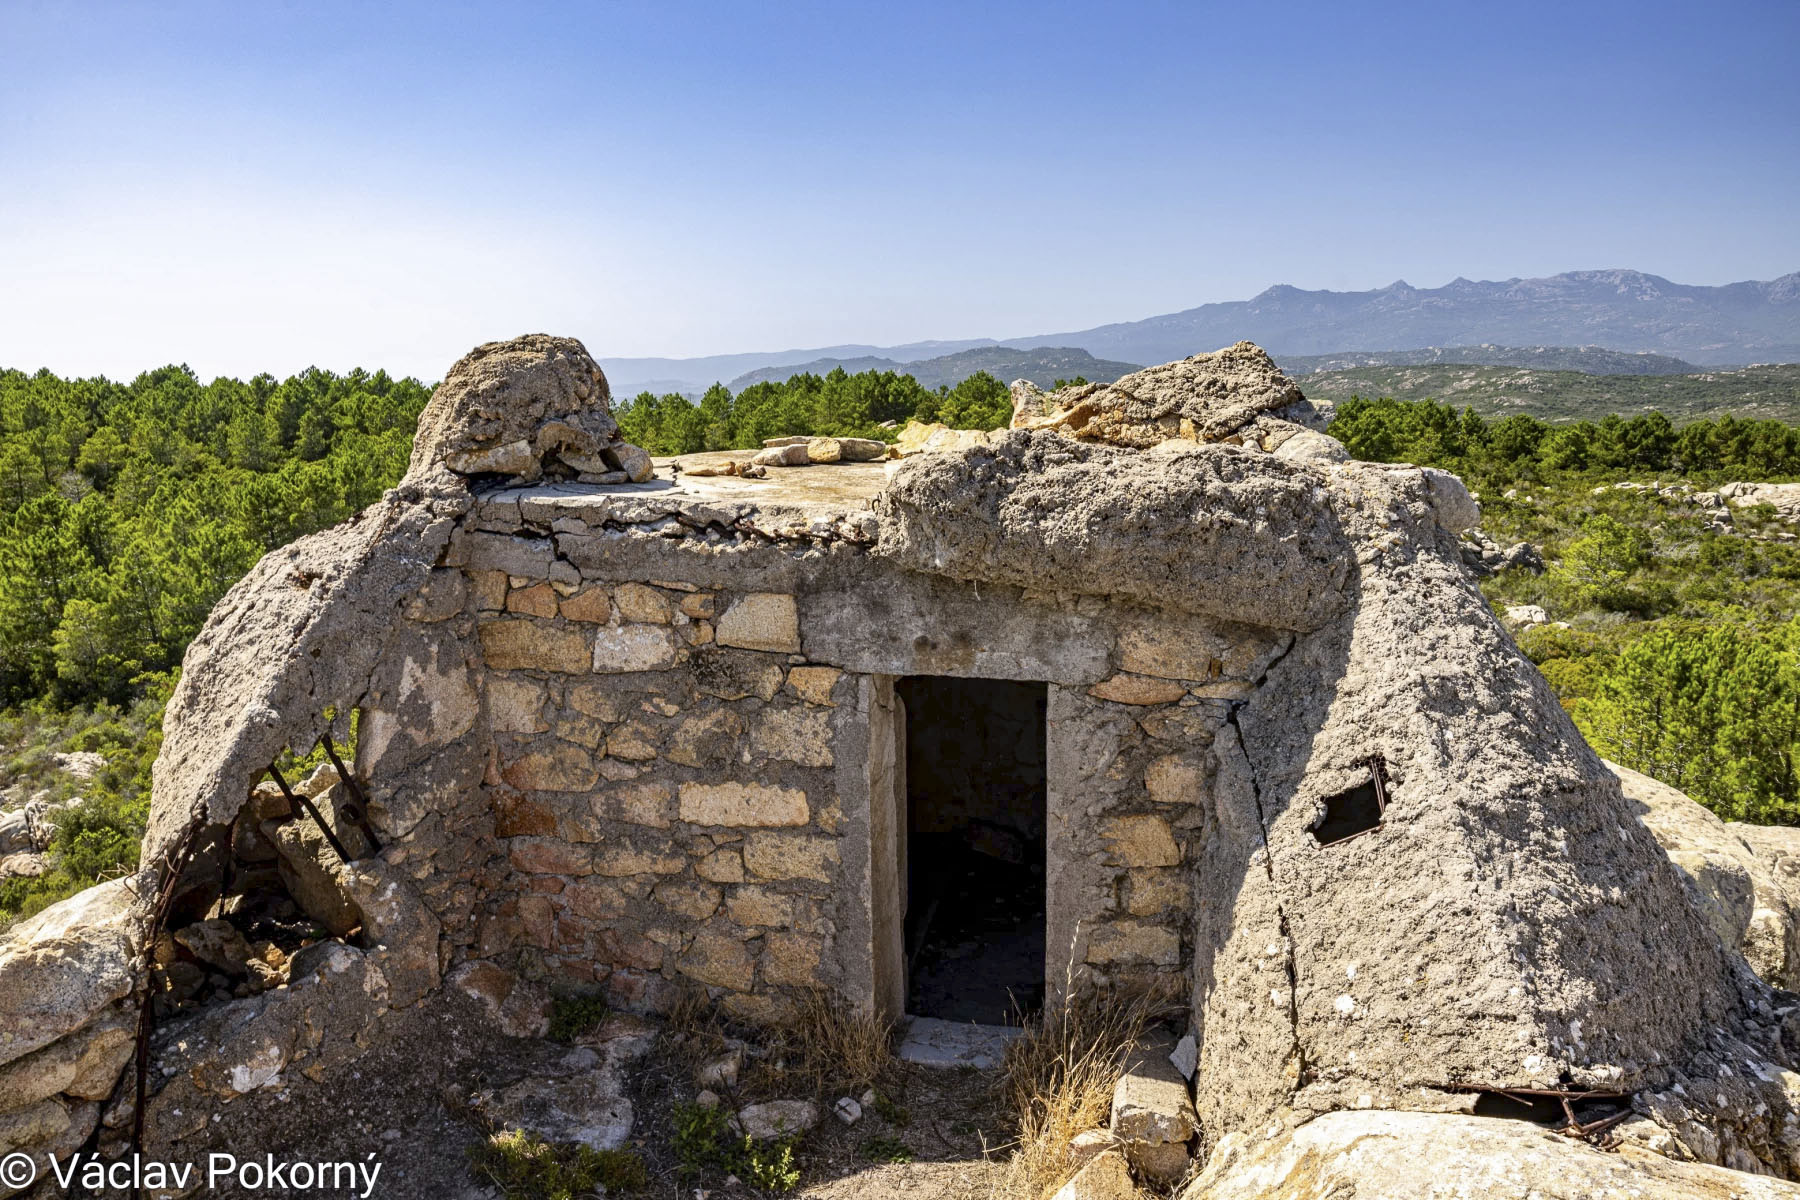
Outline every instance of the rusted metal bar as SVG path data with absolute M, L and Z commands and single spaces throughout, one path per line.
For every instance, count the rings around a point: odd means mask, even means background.
M 1596 1135 L 1607 1131 L 1634 1115 L 1634 1110 L 1628 1107 L 1619 1113 L 1597 1120 L 1586 1125 L 1577 1125 L 1574 1130 L 1575 1134 L 1586 1139 L 1594 1139 Z
M 141 1153 L 145 1118 L 150 1039 L 154 1021 L 153 998 L 150 970 L 153 964 L 157 939 L 167 921 L 180 881 L 197 852 L 201 833 L 205 829 L 207 812 L 203 805 L 192 817 L 174 856 L 165 860 L 165 873 L 160 882 L 143 953 L 144 991 L 140 1006 L 135 1057 L 135 1107 L 133 1115 L 132 1146 L 134 1153 Z
M 321 735 L 320 742 L 349 794 L 350 803 L 338 805 L 339 812 L 354 824 L 368 841 L 371 854 L 380 852 L 382 846 L 369 821 L 367 799 L 358 782 L 339 757 L 328 732 Z
M 273 762 L 267 770 L 289 803 L 306 812 L 318 826 L 329 844 L 342 862 L 349 863 L 351 859 L 342 843 L 309 798 L 294 791 L 289 785 Z
M 1370 755 L 1368 760 L 1378 805 L 1378 811 L 1384 818 L 1387 805 L 1387 798 L 1385 774 L 1385 760 L 1380 754 Z
M 1531 1088 L 1509 1087 L 1486 1088 L 1475 1086 L 1458 1086 L 1452 1085 L 1445 1090 L 1486 1091 L 1510 1095 L 1561 1098 L 1571 1101 L 1579 1101 L 1591 1099 L 1622 1100 L 1628 1097 L 1629 1093 L 1597 1090 L 1577 1090 L 1550 1088 Z

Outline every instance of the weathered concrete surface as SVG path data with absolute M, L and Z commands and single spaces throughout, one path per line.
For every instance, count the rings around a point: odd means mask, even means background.
M 323 713 L 330 706 L 346 716 L 369 689 L 370 676 L 386 655 L 400 609 L 422 586 L 468 500 L 446 485 L 434 493 L 399 488 L 348 522 L 270 552 L 221 600 L 184 656 L 182 676 L 165 711 L 165 739 L 153 771 L 151 813 L 141 861 L 149 869 L 173 853 L 194 812 L 204 809 L 209 824 L 224 826 L 233 819 L 259 776 L 285 747 L 306 752 L 330 726 Z
M 1612 1154 L 1525 1122 L 1457 1115 L 1369 1111 L 1328 1113 L 1289 1132 L 1236 1134 L 1220 1145 L 1205 1168 L 1181 1193 L 1182 1200 L 1288 1200 L 1293 1197 L 1378 1197 L 1382 1200 L 1443 1200 L 1450 1197 L 1480 1197 L 1486 1200 L 1787 1200 L 1800 1196 L 1800 1187 L 1784 1181 L 1703 1164 L 1672 1161 L 1629 1143 Z
M 1202 1032 L 1197 1105 L 1209 1137 L 1256 1126 L 1286 1104 L 1306 1112 L 1363 1106 L 1455 1109 L 1462 1101 L 1445 1087 L 1539 1087 L 1561 1082 L 1624 1091 L 1669 1085 L 1715 1030 L 1756 1041 L 1770 1081 L 1784 1052 L 1772 1009 L 1688 902 L 1680 878 L 1535 671 L 1501 631 L 1469 576 L 1418 472 L 1354 464 L 1331 473 L 1331 502 L 1356 550 L 1356 606 L 1330 626 L 1297 641 L 1232 718 L 1238 737 L 1218 744 L 1220 822 L 1203 861 L 1241 868 L 1199 873 L 1195 1023 Z M 1312 834 L 1331 796 L 1368 782 L 1372 753 L 1385 758 L 1390 802 L 1378 829 L 1325 847 Z M 1790 1111 L 1782 1087 L 1769 1081 L 1754 1102 L 1724 1095 L 1717 1117 L 1775 1159 L 1784 1158 L 1785 1116 L 1769 1120 L 1756 1107 Z
M 439 462 L 460 474 L 499 474 L 530 480 L 559 465 L 570 473 L 601 474 L 622 469 L 628 460 L 636 470 L 626 472 L 635 482 L 648 478 L 649 457 L 634 446 L 618 450 L 618 428 L 609 411 L 610 392 L 603 374 L 579 340 L 536 334 L 477 347 L 453 366 L 422 413 L 408 476 L 421 478 Z
M 1095 595 L 1283 629 L 1314 629 L 1344 610 L 1352 548 L 1316 474 L 1258 453 L 1225 446 L 1183 446 L 1149 456 L 1116 447 L 1074 443 L 1056 433 L 1015 431 L 961 455 L 925 455 L 904 462 L 874 506 L 884 523 L 877 552 L 914 571 L 1043 591 Z
M 901 1060 L 931 1067 L 971 1067 L 990 1070 L 1000 1065 L 1008 1043 L 1020 1036 L 1020 1030 L 1012 1027 L 986 1026 L 927 1017 L 911 1017 L 907 1024 L 895 1053 Z

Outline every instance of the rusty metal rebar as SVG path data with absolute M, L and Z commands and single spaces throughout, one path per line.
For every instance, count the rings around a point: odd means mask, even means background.
M 267 771 L 290 804 L 307 813 L 318 826 L 329 844 L 342 862 L 348 863 L 352 860 L 341 841 L 309 798 L 293 790 L 272 762 Z
M 358 782 L 339 757 L 328 732 L 320 736 L 320 742 L 349 795 L 350 803 L 338 805 L 339 812 L 356 826 L 368 843 L 371 855 L 381 851 L 381 843 L 375 834 L 368 817 L 368 804 L 366 795 Z

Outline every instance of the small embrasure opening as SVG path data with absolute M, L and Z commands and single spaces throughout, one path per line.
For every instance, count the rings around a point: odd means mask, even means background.
M 1473 1115 L 1531 1122 L 1586 1137 L 1601 1133 L 1631 1117 L 1630 1099 L 1621 1093 L 1533 1089 L 1529 1090 L 1479 1090 L 1472 1110 Z
M 907 888 L 904 928 L 909 1014 L 1001 1025 L 1018 1009 L 1028 1012 L 1042 1005 L 1045 972 L 1047 687 L 1041 683 L 921 676 L 899 680 L 895 689 L 905 708 Z
M 1345 840 L 1376 828 L 1381 824 L 1387 804 L 1387 780 L 1384 762 L 1378 755 L 1368 760 L 1370 778 L 1367 782 L 1326 798 L 1324 815 L 1311 829 L 1319 845 L 1328 845 Z

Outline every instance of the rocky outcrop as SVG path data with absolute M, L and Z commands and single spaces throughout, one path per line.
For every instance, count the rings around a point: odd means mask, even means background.
M 1741 954 L 1751 969 L 1769 984 L 1791 991 L 1800 990 L 1800 864 L 1800 830 L 1727 823 L 1680 791 L 1648 776 L 1610 762 L 1606 766 L 1619 778 L 1625 797 L 1683 875 L 1693 902 L 1725 946 Z
M 1535 575 L 1544 574 L 1545 566 L 1540 550 L 1529 542 L 1518 542 L 1504 548 L 1477 529 L 1472 529 L 1464 534 L 1459 550 L 1463 562 L 1477 577 L 1485 577 L 1509 570 L 1523 570 Z
M 1134 372 L 1111 383 L 1068 386 L 1046 394 L 1026 380 L 1013 384 L 1013 429 L 1053 430 L 1076 439 L 1144 449 L 1172 440 L 1196 442 L 1233 442 L 1271 451 L 1304 430 L 1324 427 L 1323 416 L 1263 350 L 1246 341 L 1225 349 Z
M 622 441 L 610 411 L 610 393 L 603 373 L 578 340 L 538 334 L 479 346 L 453 366 L 422 413 L 408 477 L 423 479 L 437 463 L 464 476 L 495 475 L 528 482 L 548 475 L 601 482 L 642 481 L 650 476 L 650 458 L 643 450 Z
M 1735 482 L 1722 485 L 1717 492 L 1718 497 L 1732 508 L 1749 508 L 1764 505 L 1770 506 L 1781 520 L 1790 523 L 1800 523 L 1800 483 L 1753 483 Z
M 149 906 L 140 900 L 147 876 L 98 885 L 0 933 L 0 1125 L 0 1157 L 18 1152 L 32 1155 L 43 1169 L 46 1155 L 66 1156 L 89 1137 L 99 1120 L 101 1105 L 111 1094 L 135 1047 L 142 982 L 136 973 L 150 917 Z M 0 1197 L 13 1194 L 0 1180 Z

